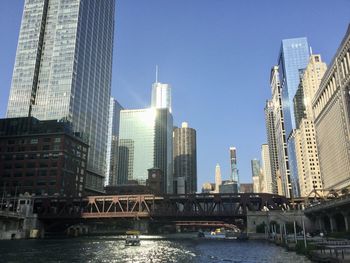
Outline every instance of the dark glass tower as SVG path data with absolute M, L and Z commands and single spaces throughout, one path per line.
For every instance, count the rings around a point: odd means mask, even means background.
M 54 0 L 26 0 L 24 8 L 8 105 L 7 117 L 22 117 L 30 115 L 41 120 L 63 119 L 72 123 L 75 131 L 80 132 L 88 137 L 89 151 L 87 166 L 86 188 L 91 191 L 99 191 L 103 190 L 103 184 L 106 167 L 106 152 L 108 117 L 108 108 L 110 96 L 112 69 L 115 0 L 72 0 L 68 1 Z

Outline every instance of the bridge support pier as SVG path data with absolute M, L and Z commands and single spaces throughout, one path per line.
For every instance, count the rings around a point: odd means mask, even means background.
M 348 233 L 349 229 L 349 216 L 348 212 L 344 212 L 340 213 L 342 214 L 344 218 L 345 229 Z
M 333 232 L 337 231 L 337 229 L 335 217 L 334 215 L 330 215 L 329 217 L 330 223 L 331 232 Z
M 322 217 L 317 217 L 317 219 L 316 219 L 318 227 L 320 231 L 323 231 L 325 228 L 324 218 Z

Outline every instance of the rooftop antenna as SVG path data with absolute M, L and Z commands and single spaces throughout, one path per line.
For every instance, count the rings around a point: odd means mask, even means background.
M 158 65 L 156 65 L 156 83 L 158 83 L 158 74 L 159 68 L 158 70 Z

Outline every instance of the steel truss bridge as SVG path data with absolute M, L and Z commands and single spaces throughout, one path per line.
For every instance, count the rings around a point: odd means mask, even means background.
M 157 196 L 148 194 L 142 195 L 124 195 L 102 196 L 91 196 L 80 198 L 56 197 L 35 197 L 34 202 L 34 213 L 38 214 L 39 219 L 44 220 L 60 219 L 64 220 L 75 219 L 91 219 L 124 218 L 166 220 L 214 220 L 245 218 L 247 211 L 280 210 L 288 209 L 290 202 L 286 197 L 272 194 L 239 193 L 241 194 L 203 194 L 181 195 L 171 195 Z

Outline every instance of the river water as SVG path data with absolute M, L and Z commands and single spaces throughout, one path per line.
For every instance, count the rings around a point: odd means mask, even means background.
M 30 240 L 20 240 L 0 241 L 0 262 L 105 262 L 140 263 L 147 262 L 152 263 L 175 262 L 196 262 L 200 263 L 213 262 L 223 262 L 272 263 L 276 262 L 287 263 L 291 262 L 296 263 L 311 262 L 304 257 L 291 252 L 287 252 L 283 248 L 261 241 L 248 241 L 244 242 L 236 241 L 205 240 L 191 241 L 141 240 L 141 246 L 125 247 L 124 241 L 109 237 L 86 237 L 84 238 L 62 239 Z

